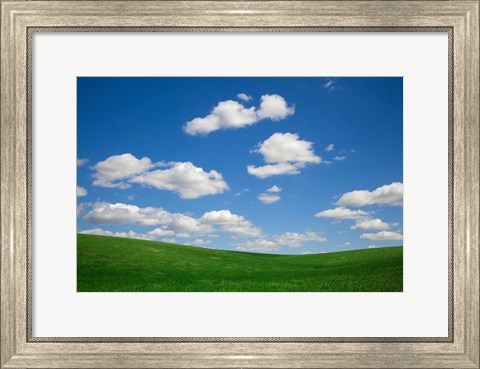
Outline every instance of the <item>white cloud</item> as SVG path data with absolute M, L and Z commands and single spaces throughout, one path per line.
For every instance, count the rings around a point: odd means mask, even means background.
M 249 95 L 244 93 L 239 93 L 238 95 L 237 93 L 237 98 L 246 102 L 250 101 L 252 100 L 252 96 Z
M 327 241 L 327 239 L 315 232 L 297 233 L 287 232 L 280 235 L 276 236 L 274 240 L 278 245 L 296 248 L 302 247 L 304 243 L 313 241 L 318 242 L 323 242 Z
M 268 192 L 277 193 L 282 191 L 282 189 L 276 185 L 273 186 L 266 190 L 266 192 Z
M 242 104 L 236 101 L 230 100 L 219 102 L 213 109 L 210 114 L 202 118 L 198 117 L 186 123 L 183 130 L 190 135 L 207 135 L 212 132 L 222 129 L 236 129 L 255 124 L 263 119 L 269 119 L 276 121 L 283 119 L 294 113 L 294 108 L 288 106 L 284 98 L 278 95 L 263 95 L 261 98 L 261 103 L 258 109 L 254 106 L 247 108 Z
M 250 174 L 263 179 L 271 176 L 278 175 L 296 175 L 300 173 L 300 171 L 298 167 L 292 164 L 288 163 L 280 163 L 276 164 L 271 164 L 258 167 L 251 165 L 247 166 L 247 172 Z
M 217 211 L 212 211 L 204 213 L 199 219 L 201 223 L 208 224 L 219 224 L 223 225 L 228 224 L 233 224 L 245 221 L 245 217 L 232 213 L 228 210 L 219 210 Z
M 251 240 L 234 244 L 234 245 L 237 250 L 258 252 L 277 251 L 282 247 L 299 248 L 303 246 L 307 242 L 325 242 L 327 239 L 315 232 L 297 233 L 288 232 L 274 236 L 271 240 L 263 239 Z
M 82 166 L 88 162 L 90 160 L 86 159 L 83 159 L 77 158 L 76 162 L 77 166 Z
M 174 236 L 175 234 L 175 232 L 171 230 L 166 230 L 161 228 L 157 228 L 153 230 L 148 232 L 147 234 L 153 238 L 155 238 L 167 236 Z
M 190 162 L 177 162 L 171 164 L 170 168 L 156 170 L 144 173 L 129 180 L 134 183 L 139 183 L 151 186 L 159 189 L 172 191 L 179 194 L 182 199 L 195 199 L 204 196 L 222 193 L 230 188 L 224 180 L 221 174 L 214 170 L 207 172 L 201 168 L 197 167 Z
M 261 237 L 262 233 L 261 229 L 260 229 L 249 222 L 244 223 L 230 226 L 224 226 L 220 229 L 224 232 L 230 233 L 233 234 L 238 237 Z
M 332 80 L 328 80 L 323 86 L 326 90 L 331 91 L 335 89 L 336 88 L 335 83 L 336 82 Z
M 84 219 L 88 222 L 94 224 L 118 224 L 137 223 L 145 226 L 162 224 L 166 224 L 170 221 L 172 214 L 161 208 L 154 208 L 150 207 L 146 208 L 141 208 L 135 205 L 131 205 L 120 203 L 114 203 L 98 202 L 92 205 L 92 209 L 85 215 Z
M 171 220 L 167 225 L 168 228 L 173 230 L 177 232 L 182 232 L 192 234 L 207 234 L 213 232 L 213 228 L 209 225 L 201 224 L 197 219 L 190 217 L 186 215 L 180 214 L 176 213 L 178 214 L 174 214 Z
M 88 193 L 86 189 L 80 186 L 77 186 L 76 193 L 77 197 L 83 197 L 87 195 Z
M 338 219 L 360 219 L 365 217 L 369 215 L 369 213 L 365 211 L 361 210 L 353 210 L 348 208 L 342 207 L 338 207 L 336 208 L 323 211 L 316 213 L 315 217 L 329 218 Z
M 179 238 L 190 238 L 192 237 L 189 233 L 183 232 L 179 232 L 181 233 L 177 233 L 175 236 Z
M 260 252 L 275 251 L 279 249 L 279 247 L 275 242 L 261 239 L 259 240 L 251 240 L 240 243 L 235 244 L 235 249 L 241 251 L 256 252 Z
M 89 205 L 90 207 L 90 203 L 79 203 L 76 208 L 76 212 L 77 218 Z
M 344 243 L 337 246 L 342 247 L 347 247 L 351 245 L 351 243 L 349 242 L 344 242 Z
M 260 107 L 257 113 L 259 119 L 270 119 L 276 121 L 283 119 L 289 116 L 294 114 L 294 107 L 289 107 L 285 99 L 281 96 L 276 94 L 270 95 L 266 94 L 261 97 L 261 102 Z
M 334 150 L 334 144 L 329 144 L 325 149 L 325 151 L 330 152 Z
M 92 205 L 91 209 L 83 218 L 88 222 L 94 224 L 138 224 L 144 226 L 161 226 L 147 233 L 148 237 L 153 238 L 168 236 L 173 236 L 181 238 L 204 237 L 212 238 L 217 237 L 216 232 L 224 232 L 239 237 L 262 237 L 262 230 L 242 216 L 232 213 L 228 210 L 211 211 L 204 214 L 198 219 L 179 213 L 171 213 L 161 208 L 155 208 L 151 207 L 141 208 L 135 205 L 130 205 L 119 203 L 114 204 L 101 202 Z
M 374 245 L 370 245 L 366 247 L 368 248 L 366 249 L 372 249 L 377 247 Z
M 231 213 L 229 210 L 221 210 L 217 211 L 211 211 L 204 214 L 198 219 L 202 224 L 211 225 L 220 225 L 223 232 L 230 233 L 240 237 L 260 237 L 262 234 L 261 230 L 243 217 L 239 215 Z
M 192 244 L 201 246 L 202 245 L 206 245 L 211 243 L 212 242 L 211 240 L 195 239 L 196 240 L 192 241 Z
M 311 251 L 305 251 L 300 254 L 305 255 L 309 255 L 314 253 Z
M 184 127 L 185 132 L 190 135 L 207 135 L 214 131 L 222 129 L 236 129 L 255 124 L 258 122 L 258 118 L 255 107 L 247 108 L 242 104 L 232 100 L 226 100 L 218 103 L 213 109 L 210 114 L 202 118 L 198 117 L 186 123 Z
M 305 140 L 300 139 L 298 134 L 288 133 L 275 133 L 263 142 L 259 144 L 255 152 L 262 154 L 263 158 L 267 165 L 256 167 L 250 164 L 247 168 L 248 173 L 261 178 L 265 178 L 270 176 L 284 174 L 295 175 L 300 173 L 300 169 L 305 167 L 306 164 L 319 164 L 322 159 L 313 152 L 313 143 Z
M 288 162 L 293 163 L 313 163 L 317 164 L 321 162 L 321 158 L 315 155 L 312 148 L 313 144 L 312 142 L 301 140 L 298 134 L 292 133 L 275 133 L 258 146 L 257 152 L 262 154 L 266 163 L 284 163 Z
M 395 232 L 387 231 L 382 231 L 375 234 L 374 233 L 370 233 L 362 234 L 360 238 L 380 241 L 393 240 L 401 240 L 403 239 L 403 235 Z
M 382 221 L 381 219 L 376 218 L 374 219 L 363 219 L 357 220 L 355 225 L 350 227 L 353 230 L 388 230 L 391 226 L 387 223 Z
M 363 190 L 352 191 L 342 195 L 340 199 L 337 201 L 337 205 L 346 206 L 354 206 L 377 205 L 403 205 L 403 183 L 395 182 L 378 188 L 373 191 Z
M 96 229 L 83 230 L 78 233 L 85 234 L 96 235 L 107 236 L 124 238 L 128 238 L 146 240 L 151 240 L 151 237 L 131 231 L 125 232 L 113 232 L 99 228 L 94 228 Z
M 201 168 L 196 166 L 190 162 L 169 162 L 171 163 L 160 162 L 153 164 L 150 158 L 146 157 L 138 159 L 130 153 L 112 156 L 103 161 L 96 164 L 93 168 L 96 172 L 92 175 L 95 178 L 94 185 L 104 187 L 126 189 L 131 187 L 131 183 L 138 183 L 154 187 L 158 189 L 172 191 L 179 194 L 182 199 L 193 199 L 204 196 L 222 193 L 230 188 L 223 179 L 222 175 L 214 170 L 207 172 Z M 162 169 L 150 171 L 153 167 L 162 167 Z
M 262 233 L 260 229 L 252 224 L 250 221 L 246 220 L 243 216 L 232 213 L 228 210 L 221 210 L 217 211 L 213 211 L 207 212 L 200 217 L 199 220 L 202 224 L 213 225 L 221 225 L 221 231 L 234 234 L 238 236 L 249 237 L 259 237 Z
M 148 226 L 161 225 L 163 229 L 178 232 L 187 232 L 192 234 L 201 235 L 213 233 L 214 229 L 210 225 L 202 224 L 196 219 L 180 213 L 171 213 L 161 208 L 155 208 L 151 207 L 141 208 L 135 205 L 131 205 L 120 203 L 111 203 L 99 202 L 92 205 L 92 209 L 83 218 L 88 222 L 94 224 L 138 224 L 144 226 Z
M 140 173 L 144 172 L 150 169 L 154 166 L 149 158 L 145 157 L 141 159 L 138 159 L 130 153 L 126 153 L 124 154 L 111 156 L 105 160 L 97 163 L 93 168 L 96 172 L 92 175 L 95 179 L 92 185 L 103 187 L 125 189 L 131 187 L 131 185 L 122 181 Z
M 279 201 L 282 198 L 278 195 L 266 193 L 262 193 L 256 198 L 260 201 L 265 204 L 272 204 Z
M 338 161 L 342 161 L 346 159 L 346 156 L 335 156 L 333 159 L 333 160 Z
M 166 243 L 170 243 L 175 244 L 177 243 L 177 240 L 174 238 L 163 238 L 159 241 Z

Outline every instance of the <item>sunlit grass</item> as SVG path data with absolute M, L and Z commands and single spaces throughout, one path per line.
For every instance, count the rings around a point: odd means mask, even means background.
M 280 255 L 249 253 L 209 249 L 150 241 L 79 234 L 77 238 L 77 291 L 82 292 L 267 292 L 357 292 L 403 291 L 403 246 L 321 254 L 301 255 Z

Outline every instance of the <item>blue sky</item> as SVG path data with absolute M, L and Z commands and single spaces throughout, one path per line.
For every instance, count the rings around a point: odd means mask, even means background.
M 230 250 L 292 254 L 328 252 L 402 244 L 403 160 L 403 80 L 395 77 L 309 78 L 284 77 L 274 78 L 132 78 L 78 77 L 77 82 L 77 227 L 79 232 L 149 239 Z

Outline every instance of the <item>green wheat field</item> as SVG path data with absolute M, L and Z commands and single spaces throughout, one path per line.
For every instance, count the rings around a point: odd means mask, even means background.
M 112 237 L 77 234 L 77 292 L 84 292 L 401 292 L 403 288 L 403 246 L 307 255 L 278 255 L 228 251 L 150 241 Z

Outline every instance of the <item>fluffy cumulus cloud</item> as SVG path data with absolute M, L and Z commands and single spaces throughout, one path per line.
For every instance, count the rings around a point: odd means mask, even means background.
M 342 161 L 346 159 L 346 156 L 335 156 L 333 159 L 333 160 L 338 161 Z
M 234 245 L 236 250 L 242 251 L 253 252 L 264 252 L 275 251 L 281 248 L 273 241 L 262 239 L 256 240 L 250 240 L 243 242 L 238 243 Z
M 270 119 L 276 121 L 287 118 L 289 116 L 294 114 L 294 107 L 289 107 L 285 99 L 279 95 L 273 94 L 271 95 L 262 95 L 261 100 L 260 107 L 257 112 L 259 119 Z
M 256 198 L 260 201 L 265 204 L 272 204 L 279 201 L 281 198 L 280 196 L 275 194 L 269 193 L 262 193 Z
M 325 242 L 328 240 L 322 236 L 315 232 L 297 233 L 287 232 L 275 237 L 275 242 L 281 246 L 285 246 L 294 248 L 298 248 L 303 246 L 307 242 L 315 241 L 316 242 Z
M 336 208 L 327 210 L 316 213 L 315 217 L 327 218 L 338 219 L 361 219 L 366 217 L 370 214 L 368 212 L 361 210 L 354 210 L 344 207 L 338 207 Z
M 240 215 L 232 213 L 228 210 L 222 210 L 206 212 L 198 219 L 179 213 L 171 213 L 162 208 L 156 208 L 150 207 L 142 208 L 135 205 L 131 205 L 120 203 L 113 204 L 111 203 L 100 202 L 92 205 L 90 211 L 84 216 L 84 220 L 92 224 L 105 225 L 135 224 L 146 227 L 151 226 L 159 226 L 149 232 L 144 236 L 150 239 L 157 239 L 161 237 L 193 238 L 208 237 L 217 237 L 216 232 L 223 232 L 238 237 L 262 237 L 262 231 L 251 222 Z
M 135 205 L 131 205 L 122 203 L 116 203 L 98 202 L 93 204 L 89 212 L 83 218 L 88 222 L 94 224 L 121 224 L 136 223 L 145 226 L 162 224 L 166 224 L 169 220 L 171 214 L 162 208 L 152 208 L 154 207 L 141 208 Z
M 182 199 L 194 199 L 208 195 L 220 194 L 229 189 L 228 185 L 223 179 L 222 175 L 214 170 L 208 172 L 203 170 L 203 168 L 197 167 L 190 162 L 176 162 L 170 164 L 169 168 L 150 171 L 139 175 L 131 179 L 131 183 L 139 183 L 159 189 L 172 191 L 179 194 Z
M 209 240 L 206 240 L 198 238 L 198 239 L 193 240 L 191 243 L 191 244 L 200 246 L 209 244 L 213 241 Z
M 282 234 L 274 236 L 270 239 L 261 239 L 253 240 L 237 243 L 234 245 L 237 250 L 242 251 L 264 252 L 275 251 L 279 250 L 282 247 L 298 248 L 303 247 L 304 244 L 308 242 L 325 242 L 327 239 L 315 232 L 297 233 L 291 232 L 287 232 Z
M 175 213 L 171 220 L 166 226 L 170 229 L 174 230 L 176 232 L 186 233 L 192 235 L 199 235 L 211 233 L 215 230 L 209 225 L 203 224 L 198 220 L 187 215 Z
M 321 160 L 313 151 L 313 143 L 305 140 L 301 140 L 298 134 L 290 133 L 275 133 L 258 146 L 257 152 L 263 155 L 264 161 L 267 163 L 284 163 L 288 162 L 295 163 L 313 163 L 318 164 Z
M 263 179 L 271 176 L 278 175 L 296 175 L 300 173 L 299 167 L 293 164 L 287 163 L 279 163 L 277 164 L 271 164 L 257 167 L 252 165 L 247 166 L 247 172 L 250 174 Z
M 261 229 L 248 222 L 249 221 L 242 223 L 229 226 L 224 226 L 220 229 L 224 232 L 232 234 L 236 236 L 237 237 L 258 237 L 262 236 L 262 232 Z
M 266 190 L 266 192 L 277 193 L 282 191 L 282 190 L 279 186 L 275 185 Z
M 357 220 L 356 224 L 350 227 L 353 230 L 386 230 L 390 229 L 390 225 L 387 223 L 382 221 L 381 219 L 376 218 L 374 219 L 365 219 Z
M 174 234 L 166 231 L 181 232 L 197 235 L 203 235 L 213 233 L 215 229 L 207 224 L 202 224 L 199 220 L 180 213 L 171 213 L 164 209 L 151 207 L 141 208 L 135 205 L 119 203 L 114 203 L 99 202 L 92 205 L 91 209 L 83 218 L 88 222 L 94 224 L 137 224 L 143 226 L 153 226 L 160 225 L 162 230 L 157 229 L 151 232 L 150 236 L 165 236 Z
M 157 228 L 153 230 L 148 232 L 147 235 L 153 238 L 156 238 L 168 236 L 174 236 L 175 234 L 175 232 L 171 230 L 168 230 L 160 228 Z
M 266 140 L 258 145 L 254 151 L 262 155 L 266 165 L 258 167 L 251 165 L 247 167 L 248 173 L 261 178 L 265 178 L 270 176 L 283 174 L 292 175 L 300 174 L 300 169 L 305 167 L 308 164 L 319 164 L 322 159 L 313 152 L 313 143 L 305 140 L 300 139 L 299 135 L 294 133 L 275 133 Z
M 366 233 L 361 235 L 360 238 L 364 239 L 368 239 L 378 241 L 397 240 L 401 240 L 403 239 L 403 235 L 399 233 L 388 231 L 380 231 L 382 232 L 374 233 Z
M 228 185 L 224 180 L 221 174 L 214 170 L 206 171 L 190 162 L 172 162 L 168 163 L 160 162 L 153 164 L 150 158 L 146 157 L 139 159 L 129 153 L 112 156 L 96 164 L 93 168 L 96 172 L 93 174 L 94 180 L 93 185 L 112 188 L 127 189 L 131 187 L 133 183 L 141 184 L 163 190 L 172 191 L 180 195 L 181 199 L 194 199 L 208 195 L 220 194 L 229 189 Z M 161 169 L 151 170 L 155 167 L 162 167 Z
M 166 237 L 168 238 L 163 238 L 160 240 L 161 242 L 174 244 L 178 241 L 174 238 L 170 238 Z
M 364 190 L 359 190 L 350 192 L 343 194 L 337 202 L 337 205 L 344 206 L 354 206 L 359 207 L 369 205 L 396 205 L 398 206 L 403 204 L 403 189 L 404 191 L 403 183 L 395 182 L 388 185 L 382 186 L 372 191 Z
M 79 233 L 84 234 L 107 236 L 115 237 L 128 238 L 146 240 L 151 240 L 152 238 L 147 235 L 142 234 L 131 231 L 125 232 L 114 232 L 107 230 L 106 230 L 99 228 L 96 228 L 92 229 L 79 231 Z
M 77 158 L 76 162 L 77 166 L 82 166 L 88 162 L 88 159 L 83 159 Z
M 334 144 L 329 144 L 325 149 L 325 151 L 330 152 L 334 150 Z
M 180 213 L 171 213 L 164 209 L 150 207 L 142 208 L 135 205 L 99 202 L 90 205 L 90 211 L 83 217 L 86 222 L 98 225 L 123 225 L 128 224 L 137 225 L 155 228 L 145 233 L 138 233 L 133 231 L 123 232 L 114 232 L 100 228 L 94 228 L 80 231 L 80 233 L 151 240 L 159 240 L 164 242 L 175 243 L 177 238 L 192 240 L 183 243 L 202 246 L 212 242 L 209 238 L 218 237 L 218 231 L 228 235 L 235 239 L 245 239 L 244 241 L 235 243 L 233 246 L 238 250 L 262 252 L 274 251 L 284 247 L 299 248 L 308 242 L 325 242 L 327 238 L 316 232 L 307 232 L 303 233 L 287 232 L 275 235 L 264 235 L 261 229 L 241 215 L 235 214 L 228 210 L 219 210 L 207 212 L 197 219 Z M 248 238 L 255 238 L 255 240 L 248 240 Z
M 237 129 L 255 124 L 264 119 L 269 119 L 275 121 L 284 119 L 290 115 L 294 114 L 294 108 L 289 106 L 285 99 L 280 95 L 262 95 L 261 102 L 258 108 L 254 106 L 248 108 L 236 101 L 228 100 L 219 102 L 207 116 L 195 118 L 184 125 L 184 131 L 190 135 L 207 135 L 212 132 L 224 129 Z M 236 96 L 245 101 L 249 96 L 243 93 Z
M 259 237 L 263 235 L 261 229 L 252 224 L 252 223 L 243 217 L 243 216 L 232 213 L 228 210 L 219 210 L 217 211 L 211 211 L 204 214 L 198 219 L 202 224 L 209 225 L 215 225 L 220 226 L 220 230 L 224 232 L 232 234 L 239 237 Z
M 250 101 L 252 100 L 252 96 L 249 95 L 244 93 L 238 93 L 237 96 L 237 98 L 246 102 Z
M 138 159 L 133 155 L 129 153 L 124 153 L 126 154 L 112 156 L 103 161 L 97 163 L 93 168 L 96 172 L 93 174 L 94 180 L 93 185 L 102 187 L 126 189 L 132 186 L 128 183 L 124 182 L 125 179 L 128 179 L 138 174 L 146 171 L 150 169 L 154 166 L 149 158 L 146 157 Z
M 278 195 L 282 190 L 279 186 L 275 185 L 267 189 L 265 193 L 262 193 L 256 198 L 263 203 L 268 204 L 272 204 L 280 200 L 282 196 Z
M 202 118 L 198 117 L 186 123 L 183 130 L 190 135 L 207 135 L 212 132 L 223 129 L 236 129 L 255 124 L 258 122 L 258 118 L 255 107 L 246 108 L 244 105 L 236 101 L 230 100 L 226 100 L 218 103 L 213 109 L 210 114 Z
M 230 212 L 229 210 L 220 210 L 216 211 L 212 211 L 204 213 L 199 219 L 202 223 L 207 224 L 220 224 L 222 225 L 233 224 L 244 221 L 245 219 L 244 217 Z
M 76 193 L 77 197 L 82 197 L 86 196 L 88 192 L 87 191 L 86 189 L 80 186 L 77 186 Z
M 191 238 L 192 236 L 192 235 L 186 232 L 179 232 L 181 233 L 176 233 L 175 236 L 179 238 Z

